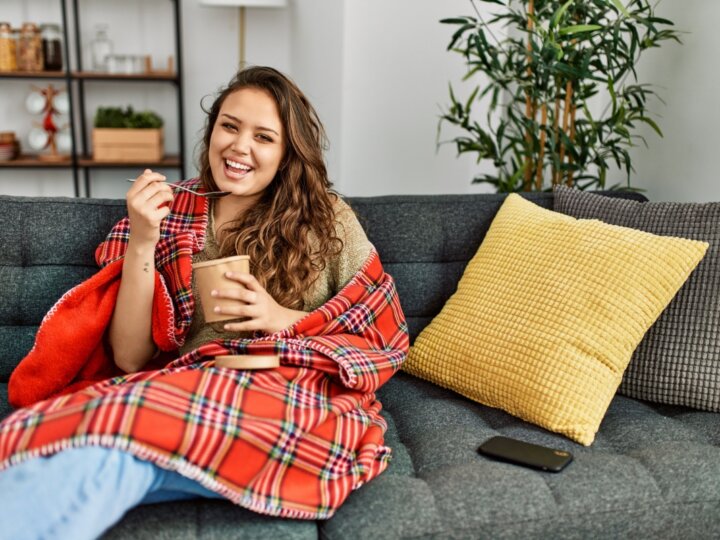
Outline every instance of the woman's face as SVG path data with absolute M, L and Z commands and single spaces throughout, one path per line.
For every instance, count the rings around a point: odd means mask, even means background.
M 276 101 L 264 90 L 253 88 L 243 88 L 228 95 L 222 105 L 211 135 L 208 154 L 211 171 L 219 190 L 232 192 L 227 198 L 241 198 L 246 203 L 258 200 L 275 176 L 285 153 L 285 136 Z

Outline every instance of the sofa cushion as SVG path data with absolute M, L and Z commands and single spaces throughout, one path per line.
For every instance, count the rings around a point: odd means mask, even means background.
M 712 411 L 720 411 L 720 203 L 676 203 L 652 202 L 641 204 L 634 201 L 607 198 L 562 187 L 556 190 L 554 208 L 558 211 L 578 218 L 599 219 L 608 223 L 630 227 L 661 235 L 686 237 L 709 242 L 710 246 L 706 256 L 655 324 L 650 329 L 634 353 L 619 390 L 626 395 L 656 402 L 684 405 Z
M 403 369 L 488 405 L 497 407 L 587 445 L 591 444 L 606 410 L 620 382 L 633 350 L 706 252 L 707 243 L 659 236 L 589 220 L 578 220 L 539 207 L 515 194 L 509 196 L 498 212 L 475 257 L 469 263 L 455 293 L 432 323 L 420 333 Z

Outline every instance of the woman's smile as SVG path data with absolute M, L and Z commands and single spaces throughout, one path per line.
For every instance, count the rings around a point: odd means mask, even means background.
M 225 158 L 225 175 L 231 178 L 241 179 L 246 177 L 249 173 L 253 171 L 253 167 L 246 163 L 228 158 Z

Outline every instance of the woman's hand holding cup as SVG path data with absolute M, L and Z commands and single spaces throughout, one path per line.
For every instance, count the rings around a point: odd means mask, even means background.
M 246 273 L 227 272 L 224 277 L 241 285 L 241 287 L 221 289 L 215 289 L 211 292 L 212 298 L 234 300 L 233 304 L 214 307 L 214 313 L 245 319 L 237 322 L 230 322 L 224 325 L 224 329 L 228 331 L 253 331 L 258 330 L 270 333 L 275 333 L 292 325 L 305 315 L 305 312 L 293 310 L 280 305 L 275 300 L 258 281 L 253 275 Z
M 274 333 L 290 326 L 304 316 L 305 312 L 292 310 L 279 305 L 274 299 L 249 271 L 249 257 L 242 255 L 195 263 L 193 267 L 196 283 L 206 322 L 214 322 L 227 321 L 223 327 L 225 331 L 243 332 L 260 330 L 269 333 Z

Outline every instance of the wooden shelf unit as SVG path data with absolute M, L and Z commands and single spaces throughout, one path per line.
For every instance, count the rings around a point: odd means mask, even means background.
M 181 179 L 185 177 L 183 96 L 182 75 L 181 0 L 171 0 L 173 12 L 175 49 L 174 72 L 158 71 L 134 74 L 124 74 L 93 72 L 83 70 L 81 28 L 79 0 L 70 0 L 75 35 L 70 36 L 68 22 L 68 0 L 59 0 L 61 12 L 64 43 L 62 71 L 42 71 L 32 72 L 22 71 L 0 72 L 0 79 L 35 80 L 41 79 L 52 80 L 63 79 L 65 83 L 70 103 L 69 122 L 72 145 L 71 155 L 66 160 L 56 161 L 44 160 L 36 156 L 25 154 L 13 160 L 0 161 L 0 169 L 16 168 L 25 169 L 72 169 L 76 197 L 81 195 L 79 175 L 84 177 L 84 195 L 90 197 L 90 170 L 97 169 L 136 168 L 141 167 L 174 168 L 179 170 Z M 152 163 L 108 162 L 96 162 L 89 154 L 89 137 L 85 126 L 87 114 L 85 103 L 86 85 L 96 81 L 115 81 L 121 84 L 131 84 L 135 82 L 147 82 L 170 83 L 175 87 L 177 100 L 178 142 L 178 155 L 166 155 L 161 161 Z M 75 57 L 72 63 L 69 53 L 71 38 L 74 42 Z M 76 126 L 76 116 L 80 125 Z M 149 0 L 134 0 L 140 2 Z

